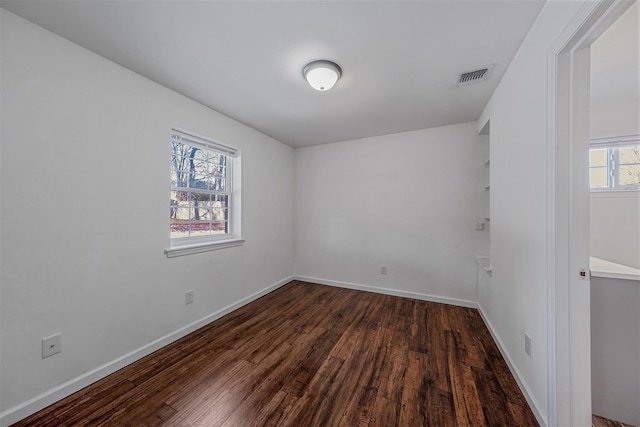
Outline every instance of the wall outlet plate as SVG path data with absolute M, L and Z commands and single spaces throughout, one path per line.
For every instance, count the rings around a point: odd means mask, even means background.
M 525 352 L 530 358 L 531 356 L 531 338 L 526 332 L 524 336 L 525 340 Z
M 61 333 L 56 334 L 42 339 L 42 357 L 43 359 L 51 356 L 55 354 L 60 353 L 62 349 L 61 346 Z
M 189 290 L 185 292 L 185 306 L 194 302 L 194 292 L 193 290 Z

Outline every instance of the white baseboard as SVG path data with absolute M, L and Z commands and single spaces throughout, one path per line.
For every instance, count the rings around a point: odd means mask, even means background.
M 465 300 L 438 296 L 388 288 L 384 288 L 338 281 L 302 276 L 294 276 L 293 279 L 303 281 L 338 287 L 390 295 L 440 303 L 472 308 L 478 308 L 478 304 L 476 302 Z
M 539 409 L 540 407 L 530 391 L 530 390 L 527 384 L 522 378 L 517 368 L 511 362 L 509 355 L 505 350 L 491 323 L 485 314 L 481 306 L 478 302 L 477 306 L 480 314 L 490 333 L 509 369 L 516 381 L 533 412 L 540 426 L 545 427 L 547 426 L 547 420 Z
M 132 352 L 87 373 L 75 378 L 0 414 L 0 427 L 6 427 L 64 398 L 138 360 L 179 339 L 215 320 L 261 297 L 293 280 L 297 280 L 345 288 L 454 305 L 478 309 L 481 316 L 509 368 L 541 426 L 547 426 L 546 420 L 540 411 L 538 403 L 532 396 L 526 383 L 522 380 L 518 370 L 514 366 L 481 306 L 477 302 L 387 288 L 383 288 L 302 276 L 293 276 L 280 281 L 184 327 L 154 341 Z
M 64 383 L 25 402 L 0 413 L 0 427 L 6 427 L 64 398 L 138 360 L 183 337 L 217 319 L 259 298 L 291 281 L 294 277 L 288 277 L 261 290 L 200 319 L 123 356 L 93 370 Z

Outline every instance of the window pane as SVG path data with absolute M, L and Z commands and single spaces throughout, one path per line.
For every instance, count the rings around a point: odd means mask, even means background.
M 171 186 L 169 207 L 170 219 L 170 233 L 171 239 L 189 238 L 197 238 L 193 242 L 208 241 L 215 235 L 226 235 L 230 230 L 230 208 L 229 199 L 231 190 L 229 173 L 234 159 L 216 151 L 215 144 L 210 141 L 199 141 L 199 137 L 189 136 L 181 136 L 179 131 L 174 130 L 171 145 L 170 172 Z M 211 148 L 203 146 L 211 142 Z
M 210 210 L 205 202 L 195 202 L 193 209 L 193 213 L 191 219 L 199 221 L 205 220 L 209 220 L 209 214 Z
M 170 218 L 177 220 L 187 220 L 190 218 L 189 209 L 189 204 L 188 200 L 189 194 L 188 192 L 178 191 L 171 191 L 170 200 Z
M 590 168 L 589 172 L 590 174 L 590 188 L 608 188 L 608 172 L 606 167 L 598 167 L 596 168 Z
M 210 222 L 206 221 L 190 221 L 190 237 L 208 236 L 211 234 L 210 227 Z
M 181 238 L 188 237 L 189 233 L 189 225 L 188 221 L 175 220 L 172 218 L 170 226 L 170 238 Z
M 189 155 L 193 157 L 194 164 L 206 163 L 208 160 L 208 152 L 196 147 L 191 147 L 191 152 L 190 150 Z
M 210 194 L 202 193 L 190 192 L 190 207 L 191 219 L 197 221 L 203 220 L 208 208 L 210 204 Z
M 640 164 L 635 165 L 621 165 L 619 169 L 619 185 L 636 185 L 640 184 Z
M 191 188 L 198 189 L 207 189 L 207 179 L 206 175 L 202 174 L 200 174 L 196 172 L 197 173 L 191 174 L 191 180 L 189 184 L 190 189 Z
M 212 223 L 212 234 L 223 234 L 228 233 L 228 221 L 216 221 Z
M 209 165 L 209 189 L 216 191 L 227 191 L 226 185 L 227 163 L 227 157 L 216 153 L 212 159 L 211 163 Z
M 619 160 L 620 164 L 627 164 L 640 163 L 640 145 L 635 146 L 623 147 L 619 148 Z
M 186 158 L 178 156 L 172 156 L 171 167 L 171 185 L 175 187 L 186 187 L 188 182 L 188 170 L 185 166 Z
M 593 167 L 594 166 L 606 166 L 608 157 L 608 148 L 599 148 L 597 149 L 590 149 L 590 161 L 589 165 Z
M 209 185 L 209 189 L 215 191 L 224 191 L 222 192 L 228 191 L 226 183 L 226 179 L 220 177 L 216 177 L 214 176 L 210 178 Z

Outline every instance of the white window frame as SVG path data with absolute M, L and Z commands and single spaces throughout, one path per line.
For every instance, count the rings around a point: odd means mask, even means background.
M 216 234 L 205 236 L 192 236 L 177 238 L 171 238 L 171 215 L 175 206 L 170 205 L 170 215 L 168 228 L 169 236 L 169 246 L 165 251 L 166 257 L 173 257 L 242 245 L 244 241 L 241 237 L 240 210 L 240 153 L 238 149 L 219 143 L 210 139 L 181 129 L 173 128 L 171 134 L 171 143 L 178 142 L 205 150 L 221 154 L 227 157 L 225 167 L 225 191 L 217 191 L 198 188 L 196 192 L 207 194 L 221 194 L 228 197 L 227 210 L 227 226 L 226 233 Z M 170 191 L 184 191 L 189 188 L 176 186 L 170 182 Z M 170 160 L 174 154 L 170 148 Z
M 640 135 L 630 135 L 621 137 L 592 139 L 590 143 L 590 149 L 608 149 L 608 161 L 607 165 L 608 179 L 608 183 L 607 187 L 591 187 L 590 192 L 607 192 L 630 191 L 640 191 L 640 184 L 622 185 L 619 184 L 619 148 L 631 146 L 640 145 Z M 591 164 L 588 168 L 591 169 Z

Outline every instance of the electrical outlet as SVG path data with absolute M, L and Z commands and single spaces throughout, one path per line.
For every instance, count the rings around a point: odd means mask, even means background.
M 56 334 L 42 339 L 42 357 L 43 359 L 58 353 L 62 352 L 61 343 L 61 333 Z
M 194 302 L 194 292 L 193 290 L 189 290 L 185 292 L 185 306 Z
M 483 230 L 484 230 L 484 223 L 482 222 L 476 222 L 474 228 L 474 229 L 478 231 Z
M 385 265 L 381 265 L 380 268 L 380 274 L 386 275 L 387 273 L 387 266 Z
M 526 332 L 524 336 L 525 340 L 525 345 L 524 350 L 525 348 L 525 352 L 530 358 L 531 356 L 531 338 Z

